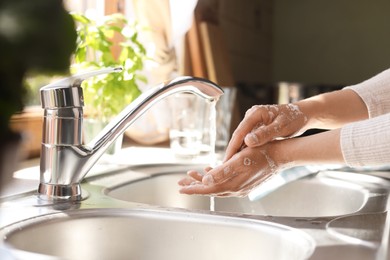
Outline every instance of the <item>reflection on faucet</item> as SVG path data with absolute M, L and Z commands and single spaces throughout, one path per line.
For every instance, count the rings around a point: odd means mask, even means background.
M 198 95 L 207 100 L 217 100 L 223 93 L 222 89 L 212 82 L 205 79 L 190 77 L 181 77 L 169 82 L 163 83 L 145 92 L 130 104 L 116 117 L 87 145 L 82 145 L 83 107 L 84 103 L 81 85 L 82 81 L 90 77 L 102 74 L 122 71 L 122 68 L 109 68 L 101 70 L 83 73 L 58 81 L 41 88 L 41 102 L 44 109 L 44 117 L 40 167 L 40 182 L 38 190 L 41 198 L 52 200 L 81 200 L 81 194 L 80 183 L 87 173 L 108 148 L 132 123 L 157 102 L 170 95 L 181 92 L 189 92 Z

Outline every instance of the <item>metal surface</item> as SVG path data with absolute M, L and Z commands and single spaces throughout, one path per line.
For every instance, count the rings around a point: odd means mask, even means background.
M 298 181 L 305 184 L 291 186 L 291 192 L 284 191 L 286 196 L 275 197 L 275 203 L 281 207 L 289 207 L 292 211 L 294 205 L 306 213 L 324 214 L 320 216 L 307 216 L 297 211 L 290 212 L 301 216 L 271 216 L 266 213 L 251 214 L 236 205 L 235 199 L 224 205 L 230 209 L 225 211 L 210 211 L 207 197 L 197 206 L 191 208 L 162 206 L 156 198 L 161 196 L 163 202 L 176 197 L 178 186 L 167 185 L 173 190 L 170 194 L 159 178 L 191 168 L 204 168 L 198 165 L 156 164 L 135 166 L 113 170 L 89 177 L 82 183 L 83 193 L 88 195 L 80 201 L 51 202 L 39 199 L 34 192 L 5 198 L 0 201 L 0 252 L 11 254 L 17 259 L 51 259 L 49 254 L 58 256 L 62 259 L 210 259 L 301 259 L 308 258 L 312 260 L 337 259 L 349 259 L 360 260 L 383 259 L 383 250 L 387 245 L 386 235 L 388 231 L 386 206 L 389 190 L 389 182 L 372 176 L 333 171 L 320 173 Z M 152 195 L 155 205 L 126 200 L 120 200 L 106 195 L 107 191 L 153 179 L 157 181 L 152 190 L 157 190 L 158 196 Z M 337 216 L 324 216 L 332 212 L 328 204 L 340 202 L 346 204 L 334 214 L 345 214 Z M 361 189 L 364 195 L 358 204 L 353 202 L 354 194 Z M 321 193 L 321 184 L 330 186 L 323 189 L 331 199 L 326 200 L 325 193 L 314 199 L 316 192 Z M 310 211 L 303 207 L 312 208 L 317 200 L 317 209 L 324 208 L 328 211 Z M 288 198 L 303 191 L 309 192 L 294 198 Z M 195 197 L 186 195 L 187 200 Z M 350 208 L 348 201 L 355 205 Z M 218 206 L 218 199 L 215 205 L 217 210 Z M 295 204 L 290 207 L 287 203 Z
M 245 259 L 307 259 L 312 253 L 314 249 L 314 241 L 305 233 L 280 225 L 259 221 L 220 216 L 208 216 L 201 214 L 195 214 L 141 210 L 99 209 L 101 210 L 80 210 L 46 215 L 19 223 L 7 228 L 6 232 L 0 232 L 6 237 L 5 243 L 19 250 L 60 257 L 62 259 L 173 259 L 224 259 L 228 260 Z
M 217 100 L 223 93 L 222 89 L 213 83 L 205 79 L 189 77 L 182 77 L 155 87 L 145 92 L 129 105 L 87 145 L 82 145 L 83 101 L 83 93 L 80 85 L 83 80 L 89 77 L 105 73 L 117 72 L 119 68 L 112 68 L 81 74 L 55 82 L 41 89 L 41 98 L 42 106 L 45 110 L 44 115 L 43 135 L 40 168 L 40 184 L 38 190 L 44 199 L 71 200 L 79 200 L 81 196 L 79 186 L 82 179 L 113 142 L 133 123 L 154 104 L 164 98 L 175 93 L 184 92 L 190 92 L 209 100 Z
M 287 216 L 292 217 L 325 217 L 338 216 L 362 212 L 382 212 L 386 210 L 386 203 L 388 190 L 382 187 L 386 186 L 371 183 L 380 178 L 369 179 L 365 182 L 360 182 L 347 173 L 333 174 L 325 171 L 319 173 L 315 176 L 311 176 L 291 182 L 278 189 L 259 200 L 253 202 L 246 198 L 215 198 L 213 207 L 215 211 L 235 213 L 243 213 L 255 215 Z M 107 195 L 117 199 L 159 206 L 191 209 L 210 210 L 210 199 L 206 196 L 189 196 L 178 193 L 178 181 L 185 176 L 185 171 L 192 166 L 178 166 L 165 169 L 161 167 L 149 167 L 143 171 L 151 175 L 146 178 L 116 185 L 106 189 Z

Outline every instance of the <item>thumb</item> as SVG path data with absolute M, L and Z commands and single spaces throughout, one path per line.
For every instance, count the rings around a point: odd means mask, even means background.
M 249 147 L 254 147 L 263 145 L 279 137 L 281 137 L 280 132 L 280 126 L 277 122 L 273 122 L 272 124 L 266 125 L 261 126 L 258 128 L 247 134 L 244 139 L 245 144 Z

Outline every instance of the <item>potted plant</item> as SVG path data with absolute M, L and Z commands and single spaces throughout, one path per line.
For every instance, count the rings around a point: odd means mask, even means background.
M 138 82 L 146 82 L 146 78 L 141 73 L 146 56 L 146 50 L 139 40 L 138 33 L 140 29 L 136 23 L 129 23 L 123 15 L 118 13 L 106 16 L 100 19 L 93 19 L 81 14 L 72 13 L 72 15 L 77 24 L 77 47 L 75 53 L 72 69 L 75 72 L 98 69 L 104 67 L 116 67 L 121 66 L 123 69 L 123 73 L 112 73 L 95 77 L 83 82 L 84 97 L 87 117 L 88 119 L 84 121 L 85 130 L 84 135 L 87 142 L 89 139 L 88 134 L 92 137 L 126 106 L 139 96 L 141 92 L 138 86 Z M 113 48 L 119 50 L 116 54 L 113 50 Z M 114 42 L 114 38 L 119 39 L 117 43 Z
M 0 48 L 1 52 L 0 67 L 0 172 L 0 183 L 4 185 L 5 181 L 14 170 L 12 161 L 16 162 L 17 145 L 20 141 L 20 134 L 11 131 L 9 121 L 14 114 L 23 110 L 26 90 L 23 83 L 27 73 L 33 71 L 41 73 L 63 73 L 69 70 L 71 53 L 75 50 L 76 40 L 76 33 L 73 19 L 65 9 L 61 0 L 2 0 L 0 4 Z

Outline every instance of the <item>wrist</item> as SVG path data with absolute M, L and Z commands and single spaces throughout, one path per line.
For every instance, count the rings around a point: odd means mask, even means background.
M 364 102 L 361 98 L 355 91 L 348 89 L 342 89 L 344 90 L 335 91 L 322 94 L 296 102 L 295 104 L 307 118 L 305 126 L 305 130 L 312 128 L 327 129 L 334 129 L 339 128 L 348 123 L 361 120 L 368 118 L 368 111 Z
M 296 166 L 298 159 L 293 152 L 294 147 L 294 143 L 295 138 L 280 140 L 279 140 L 271 142 L 266 145 L 266 150 L 268 155 L 272 160 L 275 164 L 278 169 L 281 169 L 288 168 Z
M 304 124 L 302 127 L 302 132 L 312 128 L 316 128 L 317 124 L 318 126 L 318 121 L 316 111 L 317 107 L 318 109 L 319 104 L 313 100 L 309 98 L 310 99 L 305 99 L 294 103 L 305 117 L 306 119 Z
M 269 143 L 268 152 L 269 156 L 272 158 L 279 169 L 312 164 L 344 164 L 344 160 L 341 149 L 340 142 L 340 129 L 333 130 L 313 135 L 302 137 L 286 139 Z

